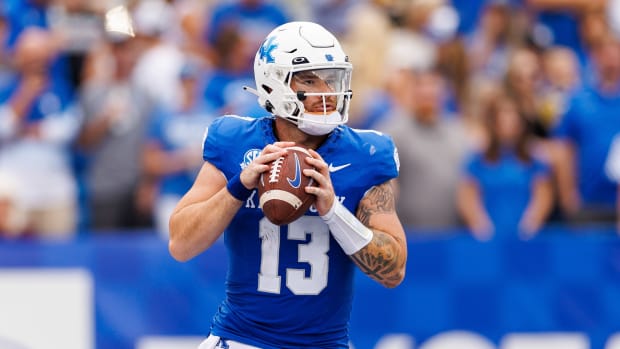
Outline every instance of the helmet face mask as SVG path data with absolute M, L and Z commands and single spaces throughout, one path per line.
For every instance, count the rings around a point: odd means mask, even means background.
M 256 88 L 259 104 L 275 115 L 286 119 L 296 124 L 304 131 L 309 127 L 314 129 L 307 133 L 314 133 L 327 134 L 337 126 L 347 122 L 349 104 L 352 93 L 350 89 L 352 67 L 335 37 L 318 24 L 307 22 L 292 22 L 280 26 L 270 33 L 256 54 L 254 65 Z

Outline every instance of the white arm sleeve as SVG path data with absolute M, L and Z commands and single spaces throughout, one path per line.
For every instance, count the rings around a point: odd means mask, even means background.
M 347 255 L 351 255 L 357 252 L 368 244 L 373 239 L 373 232 L 365 226 L 343 205 L 335 197 L 334 203 L 330 209 L 325 215 L 321 217 L 330 229 L 332 235 Z

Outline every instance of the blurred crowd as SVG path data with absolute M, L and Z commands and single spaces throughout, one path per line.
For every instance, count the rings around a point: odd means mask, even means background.
M 401 172 L 398 182 L 398 211 L 407 229 L 435 232 L 463 226 L 482 241 L 503 234 L 529 239 L 547 224 L 617 224 L 620 169 L 620 0 L 292 0 L 4 0 L 0 5 L 0 230 L 5 237 L 27 236 L 61 238 L 83 233 L 96 234 L 154 230 L 166 238 L 168 216 L 193 180 L 202 163 L 201 142 L 206 128 L 213 119 L 225 114 L 259 117 L 267 114 L 242 87 L 254 85 L 253 57 L 262 40 L 276 26 L 291 20 L 308 20 L 320 23 L 338 36 L 354 65 L 350 127 L 371 128 L 390 134 L 399 149 Z

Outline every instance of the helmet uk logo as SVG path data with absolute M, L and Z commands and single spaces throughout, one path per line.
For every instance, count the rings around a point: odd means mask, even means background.
M 247 151 L 244 155 L 242 163 L 240 163 L 240 166 L 242 170 L 246 168 L 254 159 L 260 155 L 261 150 L 254 148 L 256 149 L 251 149 Z
M 273 50 L 274 50 L 278 47 L 278 43 L 274 43 L 275 37 L 273 36 L 267 39 L 260 48 L 259 52 L 259 56 L 261 60 L 265 61 L 267 63 L 271 63 L 275 62 L 275 59 L 272 55 Z
M 330 62 L 334 61 L 334 59 L 332 55 L 330 54 L 325 54 L 325 57 L 328 62 Z

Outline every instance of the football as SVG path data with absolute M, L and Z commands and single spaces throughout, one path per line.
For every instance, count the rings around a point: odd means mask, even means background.
M 311 155 L 307 150 L 301 147 L 295 146 L 287 148 L 287 155 L 277 159 L 270 164 L 270 169 L 261 175 L 258 186 L 259 206 L 262 210 L 264 214 L 273 224 L 280 225 L 285 225 L 294 221 L 303 215 L 315 201 L 315 196 L 307 193 L 304 188 L 315 184 L 312 178 L 303 175 L 303 169 L 314 168 L 308 165 L 304 159 Z

